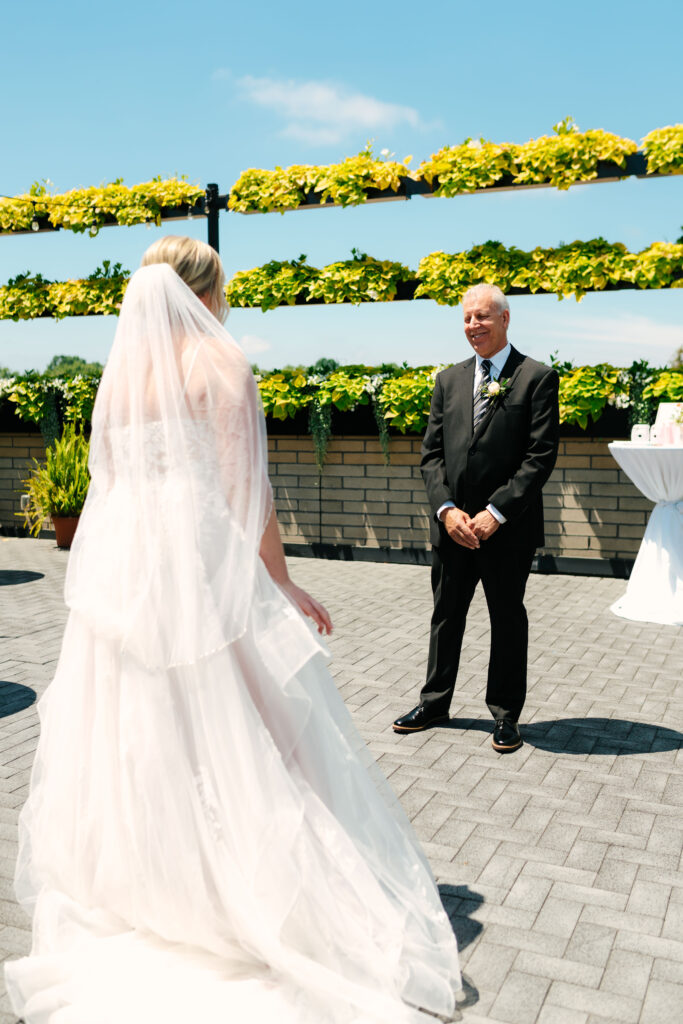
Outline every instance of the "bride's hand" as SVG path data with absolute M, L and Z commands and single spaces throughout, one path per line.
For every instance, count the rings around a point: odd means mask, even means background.
M 333 628 L 330 616 L 325 607 L 314 599 L 304 590 L 288 579 L 286 583 L 282 584 L 282 588 L 295 605 L 301 610 L 303 614 L 313 619 L 316 624 L 319 633 L 331 633 Z

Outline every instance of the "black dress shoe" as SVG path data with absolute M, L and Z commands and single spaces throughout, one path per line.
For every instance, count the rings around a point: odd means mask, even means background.
M 496 720 L 492 739 L 492 745 L 495 750 L 505 753 L 514 751 L 522 745 L 522 741 L 519 730 L 518 724 L 507 719 Z
M 420 731 L 436 723 L 448 720 L 449 716 L 448 713 L 438 712 L 419 705 L 407 714 L 397 719 L 393 724 L 394 731 L 401 733 Z

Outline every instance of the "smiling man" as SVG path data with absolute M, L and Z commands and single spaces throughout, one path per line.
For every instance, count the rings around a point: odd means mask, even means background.
M 528 626 L 523 597 L 535 549 L 544 543 L 542 491 L 556 460 L 559 433 L 558 376 L 554 370 L 516 351 L 506 339 L 510 317 L 508 301 L 498 286 L 482 284 L 471 288 L 463 298 L 464 330 L 475 355 L 437 374 L 428 425 L 423 441 L 421 467 L 432 513 L 431 538 L 433 546 L 432 581 L 434 600 L 426 681 L 417 707 L 394 722 L 395 732 L 416 732 L 447 719 L 455 686 L 466 617 L 477 582 L 482 581 L 491 623 L 491 648 L 485 700 L 494 719 L 493 747 L 501 753 L 513 751 L 522 745 L 518 722 L 526 696 Z

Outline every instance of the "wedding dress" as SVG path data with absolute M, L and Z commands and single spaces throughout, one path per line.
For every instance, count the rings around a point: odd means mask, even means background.
M 5 967 L 13 1009 L 29 1024 L 260 1024 L 413 1024 L 452 1014 L 459 981 L 456 943 L 430 871 L 405 815 L 363 744 L 326 669 L 324 645 L 270 577 L 257 551 L 270 508 L 264 425 L 254 378 L 239 348 L 169 266 L 143 267 L 131 278 L 93 416 L 90 490 L 70 558 L 65 593 L 70 612 L 55 677 L 39 704 L 41 732 L 28 799 L 21 816 L 16 895 L 33 916 L 32 954 Z

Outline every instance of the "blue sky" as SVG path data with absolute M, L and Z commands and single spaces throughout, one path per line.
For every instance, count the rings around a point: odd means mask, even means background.
M 40 1 L 30 5 L 3 5 L 1 194 L 24 192 L 35 179 L 49 178 L 59 191 L 122 177 L 129 186 L 158 174 L 185 173 L 193 183 L 217 182 L 224 193 L 245 167 L 332 162 L 359 151 L 367 140 L 417 164 L 441 147 L 471 136 L 518 142 L 552 131 L 552 124 L 570 114 L 583 129 L 599 127 L 639 140 L 653 128 L 683 121 L 680 57 L 683 11 L 679 0 L 660 0 L 655 9 L 631 0 L 563 5 L 534 2 L 477 4 L 434 0 L 423 6 L 401 1 L 377 9 L 357 0 L 305 8 L 270 1 L 254 5 L 119 2 L 114 8 L 75 1 L 60 7 Z M 675 241 L 683 231 L 683 176 L 666 179 L 474 196 L 256 216 L 221 214 L 221 253 L 228 273 L 305 253 L 314 265 L 348 257 L 352 247 L 416 267 L 421 256 L 438 249 L 457 251 L 492 238 L 524 248 L 602 236 L 637 250 L 656 240 Z M 467 354 L 459 310 L 424 302 L 231 312 L 227 326 L 253 359 L 268 368 L 331 356 L 341 361 L 449 362 Z M 637 357 L 664 364 L 683 341 L 682 290 L 591 294 L 580 303 L 544 296 L 512 298 L 511 338 L 519 349 L 544 360 L 554 351 L 580 362 L 629 363 Z M 0 283 L 27 269 L 55 279 L 83 276 L 107 258 L 134 270 L 147 246 L 162 233 L 184 233 L 206 238 L 205 221 L 182 222 L 157 228 L 106 228 L 94 239 L 65 232 L 0 238 Z M 19 370 L 44 367 L 55 353 L 104 360 L 114 335 L 115 317 L 0 324 L 0 364 Z

